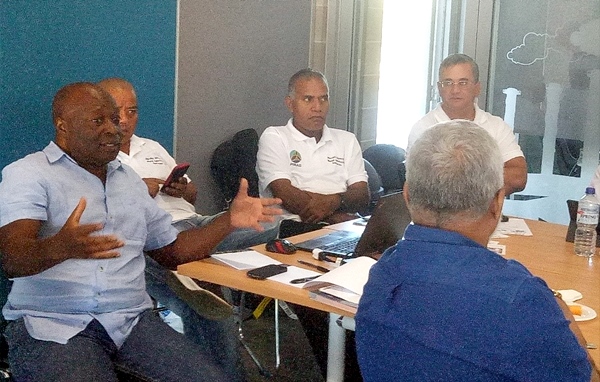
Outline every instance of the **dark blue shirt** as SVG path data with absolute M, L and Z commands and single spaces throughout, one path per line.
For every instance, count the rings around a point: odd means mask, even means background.
M 524 266 L 513 260 L 507 260 L 457 233 L 415 225 L 407 227 L 403 240 L 387 250 L 379 261 L 372 267 L 356 316 L 356 341 L 359 362 L 364 381 L 590 381 L 591 369 L 586 352 L 578 343 L 552 293 L 543 280 L 533 276 Z

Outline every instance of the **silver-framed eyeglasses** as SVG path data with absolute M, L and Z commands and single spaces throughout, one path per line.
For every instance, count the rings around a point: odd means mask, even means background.
M 468 86 L 473 82 L 469 80 L 461 80 L 454 82 L 456 81 L 450 80 L 444 80 L 442 81 L 438 81 L 437 83 L 443 88 L 450 88 L 456 85 L 460 88 L 464 88 Z

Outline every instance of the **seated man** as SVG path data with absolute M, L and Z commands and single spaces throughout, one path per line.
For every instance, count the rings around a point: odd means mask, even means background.
M 463 119 L 473 121 L 486 130 L 496 141 L 500 148 L 504 164 L 504 182 L 506 195 L 524 190 L 527 180 L 527 165 L 523 153 L 520 148 L 510 126 L 500 118 L 482 110 L 478 107 L 475 101 L 481 90 L 478 65 L 471 57 L 463 54 L 453 54 L 443 60 L 439 69 L 438 91 L 442 101 L 437 107 L 426 115 L 414 125 L 409 135 L 407 152 L 418 137 L 426 130 L 437 123 L 457 119 Z
M 354 218 L 353 213 L 365 209 L 369 202 L 369 193 L 366 174 L 360 146 L 354 135 L 346 131 L 330 128 L 324 123 L 329 109 L 329 91 L 327 81 L 321 73 L 310 69 L 303 69 L 293 75 L 289 81 L 288 94 L 285 98 L 285 103 L 292 115 L 286 126 L 272 126 L 267 128 L 260 137 L 257 158 L 257 170 L 259 177 L 259 187 L 261 195 L 275 196 L 282 199 L 285 210 L 284 218 L 297 220 L 307 223 L 316 223 L 323 222 L 334 223 Z
M 3 169 L 0 187 L 0 247 L 4 272 L 14 281 L 3 314 L 9 322 L 5 332 L 9 347 L 9 359 L 15 380 L 116 381 L 115 364 L 149 379 L 165 381 L 228 381 L 232 379 L 213 357 L 192 341 L 170 329 L 153 311 L 144 280 L 144 252 L 163 266 L 173 269 L 179 264 L 204 258 L 232 231 L 239 228 L 263 229 L 260 222 L 271 221 L 280 210 L 270 206 L 281 202 L 276 199 L 256 199 L 247 196 L 247 182 L 242 180 L 240 190 L 229 210 L 205 226 L 178 233 L 171 225 L 171 216 L 159 207 L 149 195 L 147 187 L 132 169 L 115 160 L 120 148 L 121 135 L 118 126 L 118 111 L 112 98 L 102 88 L 90 83 L 74 83 L 61 88 L 55 96 L 52 107 L 56 138 L 43 151 L 31 154 Z
M 356 137 L 350 132 L 329 128 L 325 123 L 329 107 L 329 91 L 326 79 L 320 72 L 304 68 L 290 78 L 285 103 L 292 115 L 286 126 L 269 126 L 260 137 L 257 158 L 257 168 L 261 196 L 275 196 L 283 200 L 285 220 L 281 223 L 280 237 L 286 237 L 314 229 L 322 222 L 334 223 L 356 218 L 355 212 L 366 209 L 369 202 L 369 192 L 361 149 Z M 322 372 L 326 375 L 328 314 L 296 305 L 295 310 L 308 337 Z M 349 353 L 348 375 L 357 375 L 355 380 L 360 380 L 354 353 L 353 333 L 349 333 L 348 347 Z
M 119 111 L 119 126 L 122 136 L 120 150 L 116 159 L 133 168 L 146 184 L 149 193 L 160 207 L 171 215 L 173 219 L 172 225 L 180 232 L 191 228 L 204 226 L 214 220 L 219 215 L 205 216 L 196 213 L 194 204 L 197 194 L 197 189 L 187 176 L 179 178 L 170 187 L 162 187 L 165 180 L 176 164 L 175 160 L 158 142 L 134 135 L 138 120 L 138 108 L 136 92 L 132 84 L 121 78 L 108 78 L 96 84 L 111 95 Z M 149 295 L 181 317 L 185 335 L 215 354 L 215 358 L 225 367 L 231 370 L 242 367 L 237 348 L 237 332 L 232 317 L 219 321 L 210 320 L 198 314 L 169 288 L 166 282 L 169 272 L 150 257 L 146 257 L 146 285 Z M 278 227 L 274 224 L 272 228 L 259 232 L 253 229 L 239 229 L 232 232 L 217 246 L 216 251 L 223 251 L 244 248 L 265 242 L 277 236 Z
M 544 281 L 534 276 L 520 263 L 502 257 L 486 248 L 490 236 L 497 226 L 504 200 L 503 161 L 497 144 L 485 131 L 471 121 L 450 121 L 432 127 L 414 142 L 407 156 L 404 195 L 414 223 L 407 228 L 403 239 L 387 250 L 371 269 L 356 315 L 356 341 L 359 362 L 364 381 L 589 381 L 593 371 L 584 346 L 585 342 L 564 302 L 555 297 Z

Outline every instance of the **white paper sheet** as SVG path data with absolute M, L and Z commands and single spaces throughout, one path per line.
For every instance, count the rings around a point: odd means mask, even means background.
M 232 252 L 213 254 L 211 257 L 216 259 L 239 270 L 251 269 L 271 264 L 281 264 L 280 262 L 270 257 L 253 250 L 248 250 L 246 251 Z

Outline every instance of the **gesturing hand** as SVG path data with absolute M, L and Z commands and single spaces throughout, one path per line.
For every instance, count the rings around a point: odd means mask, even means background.
M 229 210 L 231 217 L 231 225 L 235 228 L 253 228 L 258 231 L 263 231 L 264 229 L 259 222 L 270 222 L 274 221 L 274 216 L 282 214 L 282 210 L 273 206 L 283 203 L 279 198 L 256 198 L 248 196 L 248 182 L 244 177 L 240 181 L 240 186 L 237 195 L 233 200 Z
M 60 248 L 60 253 L 66 258 L 78 258 L 91 259 L 110 258 L 119 256 L 119 252 L 115 250 L 121 247 L 125 244 L 115 235 L 94 235 L 93 233 L 102 229 L 102 224 L 95 223 L 91 224 L 80 224 L 80 219 L 86 207 L 86 198 L 81 198 L 79 202 L 61 229 L 54 237 L 55 244 Z

